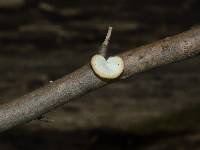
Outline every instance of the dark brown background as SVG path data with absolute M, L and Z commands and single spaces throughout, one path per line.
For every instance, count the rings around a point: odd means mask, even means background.
M 46 84 L 51 80 L 54 80 L 67 74 L 78 68 L 90 60 L 91 56 L 95 54 L 107 31 L 107 27 L 111 24 L 114 28 L 108 55 L 116 54 L 135 47 L 152 42 L 167 36 L 173 35 L 198 25 L 200 18 L 200 0 L 103 0 L 99 1 L 87 0 L 53 0 L 0 0 L 0 103 L 6 102 Z M 199 70 L 200 61 L 199 56 L 186 61 L 161 67 L 135 76 L 125 81 L 116 83 L 91 93 L 67 104 L 63 107 L 48 114 L 49 122 L 39 121 L 37 120 L 3 133 L 0 137 L 0 149 L 5 150 L 18 150 L 33 149 L 42 150 L 46 149 L 55 150 L 62 150 L 66 149 L 73 150 L 101 149 L 116 150 L 121 149 L 154 150 L 169 149 L 173 150 L 200 149 L 200 68 Z

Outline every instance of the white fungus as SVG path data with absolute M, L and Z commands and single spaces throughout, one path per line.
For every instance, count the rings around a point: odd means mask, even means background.
M 96 54 L 98 55 L 94 55 L 91 60 L 91 65 L 94 72 L 100 77 L 106 79 L 114 79 L 120 76 L 123 71 L 124 67 L 124 63 L 122 59 L 118 56 L 110 57 L 106 60 L 103 56 Z

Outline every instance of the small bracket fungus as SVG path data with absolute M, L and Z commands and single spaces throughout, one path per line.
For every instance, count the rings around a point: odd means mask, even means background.
M 110 57 L 106 60 L 103 56 L 97 54 L 93 56 L 91 60 L 91 65 L 94 72 L 100 77 L 106 79 L 114 79 L 120 76 L 123 71 L 124 67 L 124 63 L 122 59 L 123 58 L 117 57 L 119 56 Z
M 102 78 L 107 79 L 114 79 L 120 76 L 124 69 L 124 63 L 122 59 L 123 58 L 117 57 L 119 56 L 110 57 L 106 60 L 105 58 L 107 50 L 107 49 L 111 35 L 112 31 L 112 27 L 109 27 L 106 37 L 103 43 L 102 44 L 99 53 L 101 54 L 97 54 L 93 56 L 91 60 L 91 64 L 92 68 L 96 75 L 97 75 Z

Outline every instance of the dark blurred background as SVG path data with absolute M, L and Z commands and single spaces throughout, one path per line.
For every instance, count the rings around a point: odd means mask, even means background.
M 199 25 L 200 19 L 200 0 L 98 0 L 100 1 L 89 0 L 0 0 L 0 103 L 4 103 L 44 85 L 50 81 L 55 80 L 73 71 L 88 62 L 92 55 L 96 54 L 99 46 L 104 39 L 108 26 L 112 26 L 114 28 L 108 53 L 108 56 L 158 40 L 167 36 L 173 35 Z M 168 149 L 182 150 L 191 149 L 195 150 L 200 148 L 200 106 L 200 57 L 196 57 L 176 64 L 172 64 L 139 74 L 125 81 L 116 83 L 88 94 L 62 107 L 47 114 L 48 121 L 35 120 L 30 123 L 15 128 L 0 135 L 0 150 L 42 150 L 46 149 L 53 150 L 93 150 L 97 149 L 112 150 L 122 150 L 126 149 L 143 150 L 159 150 Z

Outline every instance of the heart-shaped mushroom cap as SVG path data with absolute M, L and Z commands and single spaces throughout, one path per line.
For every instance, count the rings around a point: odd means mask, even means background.
M 94 55 L 91 60 L 91 64 L 92 68 L 96 74 L 102 78 L 109 79 L 114 79 L 120 76 L 123 71 L 124 67 L 124 63 L 122 59 L 123 58 L 117 57 L 119 56 L 110 57 L 106 60 L 103 56 L 99 55 Z

